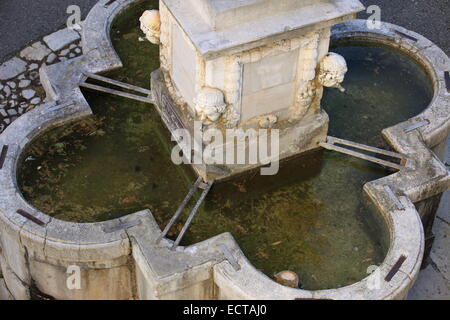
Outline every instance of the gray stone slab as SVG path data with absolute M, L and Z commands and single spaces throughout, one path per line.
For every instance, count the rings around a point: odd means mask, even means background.
M 21 59 L 17 57 L 13 57 L 13 58 L 3 63 L 0 67 L 0 80 L 9 80 L 26 71 L 26 69 L 27 63 Z
M 4 279 L 0 278 L 0 300 L 14 300 L 10 293 L 6 287 Z
M 80 39 L 80 35 L 75 31 L 66 28 L 58 31 L 47 36 L 43 39 L 48 46 L 48 47 L 54 51 L 58 51 L 72 42 L 77 40 Z

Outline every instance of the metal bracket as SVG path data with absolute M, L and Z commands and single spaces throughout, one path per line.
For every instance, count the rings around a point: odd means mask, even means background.
M 404 131 L 405 133 L 409 133 L 415 130 L 430 124 L 430 121 L 426 119 L 426 120 L 421 121 L 405 128 Z
M 146 103 L 150 103 L 152 104 L 155 102 L 152 95 L 152 91 L 147 89 L 132 85 L 91 73 L 85 72 L 84 75 L 88 78 L 90 78 L 116 86 L 129 90 L 141 93 L 148 96 L 142 96 L 129 93 L 92 84 L 84 82 L 85 80 L 79 83 L 79 86 L 94 90 L 127 98 L 135 100 Z
M 408 160 L 408 159 L 405 155 L 369 146 L 329 136 L 326 142 L 321 142 L 319 145 L 325 149 L 338 152 L 352 156 L 357 158 L 376 163 L 383 166 L 392 168 L 397 170 L 401 170 L 406 168 L 405 166 Z M 384 155 L 388 156 L 393 158 L 400 159 L 401 164 L 399 164 L 389 161 L 384 160 L 345 148 L 337 146 L 335 144 L 339 144 L 357 149 L 363 150 Z

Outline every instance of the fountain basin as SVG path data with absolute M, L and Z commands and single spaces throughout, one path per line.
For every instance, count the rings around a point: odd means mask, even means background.
M 106 222 L 90 224 L 69 223 L 52 218 L 29 205 L 22 197 L 16 182 L 16 170 L 22 150 L 39 134 L 57 125 L 82 118 L 92 111 L 77 86 L 83 71 L 100 72 L 120 67 L 120 61 L 111 46 L 108 32 L 99 32 L 99 23 L 106 31 L 117 14 L 136 1 L 118 1 L 105 10 L 102 3 L 96 5 L 86 21 L 83 40 L 85 56 L 42 70 L 41 76 L 49 97 L 55 101 L 27 113 L 11 125 L 0 137 L 0 145 L 9 145 L 6 160 L 0 175 L 2 185 L 0 217 L 1 221 L 2 268 L 8 288 L 16 298 L 28 298 L 38 291 L 59 299 L 92 298 L 127 299 L 181 299 L 186 298 L 213 299 L 402 299 L 418 275 L 424 249 L 424 237 L 421 219 L 413 203 L 427 199 L 447 189 L 450 183 L 446 169 L 430 150 L 445 143 L 449 128 L 449 104 L 444 79 L 444 71 L 449 69 L 449 59 L 426 39 L 396 26 L 384 24 L 381 30 L 373 31 L 367 30 L 363 21 L 353 21 L 337 27 L 332 35 L 337 39 L 357 36 L 369 40 L 381 41 L 407 51 L 422 63 L 432 76 L 435 93 L 432 103 L 421 115 L 384 131 L 383 135 L 396 151 L 409 155 L 414 161 L 412 170 L 403 171 L 365 185 L 364 189 L 383 216 L 390 233 L 390 247 L 387 257 L 379 268 L 382 280 L 377 290 L 370 290 L 378 281 L 375 274 L 354 285 L 334 290 L 316 291 L 297 290 L 278 285 L 252 266 L 230 234 L 225 234 L 192 246 L 179 248 L 175 253 L 167 249 L 171 243 L 168 239 L 159 246 L 153 244 L 161 232 L 149 210 Z M 81 265 L 83 282 L 90 284 L 82 290 L 69 290 L 66 285 L 66 268 L 71 265 Z M 398 195 L 404 209 L 400 210 L 396 208 L 384 189 L 385 184 L 391 186 Z M 426 118 L 431 124 L 407 135 L 403 129 Z M 65 101 L 73 103 L 54 112 L 46 113 L 46 109 L 55 105 Z M 385 280 L 397 264 L 402 256 L 407 257 L 390 281 Z M 395 29 L 416 38 L 416 43 L 397 34 Z M 230 253 L 224 254 L 223 245 Z

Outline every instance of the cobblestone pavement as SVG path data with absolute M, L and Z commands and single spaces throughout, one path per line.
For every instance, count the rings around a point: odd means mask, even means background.
M 63 24 L 67 16 L 65 10 L 69 4 L 77 4 L 81 6 L 84 15 L 97 0 L 60 0 L 56 2 L 52 0 L 5 0 L 0 6 L 0 27 L 2 31 L 0 38 L 2 45 L 0 52 L 0 133 L 8 125 L 23 113 L 32 109 L 46 98 L 39 79 L 39 68 L 45 64 L 49 65 L 79 56 L 81 52 L 79 31 L 64 29 L 45 35 Z M 379 5 L 382 10 L 382 20 L 400 25 L 424 35 L 441 47 L 446 53 L 450 54 L 450 12 L 447 0 L 360 0 L 367 6 L 372 4 Z M 436 239 L 432 252 L 429 266 L 422 271 L 416 284 L 410 293 L 409 299 L 450 299 L 450 272 L 449 268 L 450 246 L 450 192 L 447 192 L 443 199 L 434 228 Z M 450 149 L 447 153 L 447 163 L 450 163 Z M 359 18 L 366 18 L 368 13 L 361 13 Z M 0 298 L 3 285 L 0 281 Z M 34 39 L 39 39 L 30 43 Z
M 6 61 L 0 65 L 0 133 L 13 121 L 22 114 L 32 109 L 44 101 L 45 97 L 45 93 L 41 85 L 39 77 L 39 69 L 44 64 L 50 65 L 79 56 L 82 52 L 80 45 L 80 34 L 76 31 L 67 29 L 63 29 L 46 36 L 41 40 L 36 41 L 23 49 L 15 56 Z

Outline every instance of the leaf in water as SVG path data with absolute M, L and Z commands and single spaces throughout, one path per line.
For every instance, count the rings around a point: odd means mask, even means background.
M 133 33 L 127 33 L 129 34 L 124 34 L 122 37 L 123 39 L 128 40 L 135 38 L 137 38 L 137 34 Z

